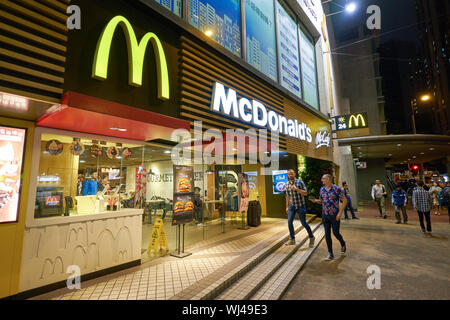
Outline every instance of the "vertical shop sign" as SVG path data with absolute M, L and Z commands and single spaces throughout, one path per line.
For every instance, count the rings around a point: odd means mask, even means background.
M 278 34 L 278 56 L 280 64 L 280 81 L 283 87 L 284 87 L 299 97 L 301 96 L 299 61 L 298 39 L 297 26 L 295 22 L 288 14 L 279 2 L 276 2 Z
M 16 222 L 18 217 L 21 188 L 21 179 L 23 164 L 24 151 L 25 143 L 26 129 L 15 128 L 11 127 L 0 127 L 0 223 L 12 222 Z
M 184 166 L 174 165 L 173 173 L 174 175 L 174 184 L 172 225 L 179 225 L 188 223 L 193 221 L 194 207 L 194 194 L 193 190 L 194 182 L 194 168 L 191 166 Z

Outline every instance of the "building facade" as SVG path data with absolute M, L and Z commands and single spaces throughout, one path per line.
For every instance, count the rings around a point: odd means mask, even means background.
M 287 169 L 299 168 L 298 155 L 329 161 L 339 168 L 339 153 L 332 140 L 329 115 L 337 112 L 335 81 L 330 55 L 322 54 L 329 42 L 320 0 L 311 8 L 305 8 L 297 2 L 274 2 L 273 6 L 250 1 L 95 1 L 81 0 L 70 2 L 81 9 L 81 29 L 67 30 L 67 2 L 59 1 L 52 5 L 35 5 L 35 10 L 8 2 L 0 5 L 7 16 L 7 35 L 1 37 L 0 60 L 2 64 L 0 130 L 3 169 L 11 172 L 1 175 L 0 185 L 12 196 L 6 199 L 8 217 L 1 216 L 2 251 L 0 297 L 21 294 L 28 297 L 65 284 L 68 266 L 76 265 L 87 278 L 140 264 L 144 261 L 156 218 L 161 218 L 165 227 L 170 249 L 174 250 L 180 202 L 187 213 L 189 199 L 178 194 L 180 176 L 174 165 L 185 165 L 193 169 L 193 177 L 182 188 L 197 189 L 203 202 L 200 212 L 186 226 L 186 245 L 236 228 L 235 219 L 241 216 L 242 199 L 260 201 L 263 217 L 285 217 L 283 188 Z M 283 78 L 301 80 L 295 95 L 279 75 L 284 67 L 290 72 Z M 297 43 L 280 40 L 282 27 L 290 29 Z M 247 27 L 250 19 L 270 31 L 264 33 Z M 277 22 L 276 8 L 286 11 L 287 20 Z M 6 157 L 3 150 L 14 148 L 14 159 Z M 186 157 L 197 152 L 201 153 L 200 160 Z M 311 21 L 311 9 L 318 10 Z M 214 160 L 207 162 L 205 154 Z

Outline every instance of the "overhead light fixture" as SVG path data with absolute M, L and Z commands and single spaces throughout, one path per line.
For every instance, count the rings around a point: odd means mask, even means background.
M 115 131 L 119 131 L 124 132 L 128 130 L 124 128 L 112 127 L 108 129 Z
M 205 32 L 205 36 L 206 34 L 209 38 L 210 37 L 213 35 L 213 31 L 211 30 L 206 30 Z
M 356 9 L 357 7 L 355 3 L 349 3 L 345 6 L 345 10 L 349 13 L 353 13 Z
M 424 95 L 420 97 L 421 101 L 427 101 L 431 99 L 431 96 L 427 94 Z
M 424 152 L 419 153 L 422 155 L 424 155 Z
M 433 151 L 435 149 L 433 148 L 429 148 L 429 150 Z
M 402 146 L 400 145 L 402 144 L 397 144 L 398 147 Z
M 172 152 L 169 150 L 165 150 L 164 152 L 165 154 L 169 154 Z

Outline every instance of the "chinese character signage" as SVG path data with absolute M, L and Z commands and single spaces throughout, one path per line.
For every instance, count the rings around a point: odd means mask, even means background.
M 21 179 L 25 142 L 26 130 L 24 129 L 8 127 L 0 127 L 0 223 L 11 222 L 16 222 L 18 217 L 21 186 Z
M 317 82 L 316 73 L 315 52 L 315 48 L 313 43 L 303 32 L 299 27 L 300 39 L 301 65 L 302 76 L 303 90 L 303 98 L 305 102 L 317 109 L 319 108 L 318 101 Z
M 296 23 L 287 13 L 277 0 L 276 4 L 277 10 L 278 38 L 278 56 L 280 63 L 280 81 L 283 87 L 284 87 L 299 97 L 301 97 L 301 89 L 299 63 L 298 36 Z

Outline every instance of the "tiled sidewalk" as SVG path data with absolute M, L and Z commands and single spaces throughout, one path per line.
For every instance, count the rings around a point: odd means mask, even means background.
M 273 241 L 288 236 L 287 219 L 269 219 L 260 226 L 249 230 L 234 230 L 216 237 L 199 243 L 186 249 L 194 254 L 183 259 L 167 256 L 156 259 L 137 267 L 81 283 L 81 290 L 60 289 L 31 299 L 75 300 L 159 300 L 169 299 L 181 293 L 194 290 L 195 285 L 209 276 L 214 272 L 220 269 L 225 273 L 232 261 L 236 262 L 238 257 L 255 254 L 267 245 L 269 240 Z M 296 228 L 301 227 L 298 220 L 293 223 Z

